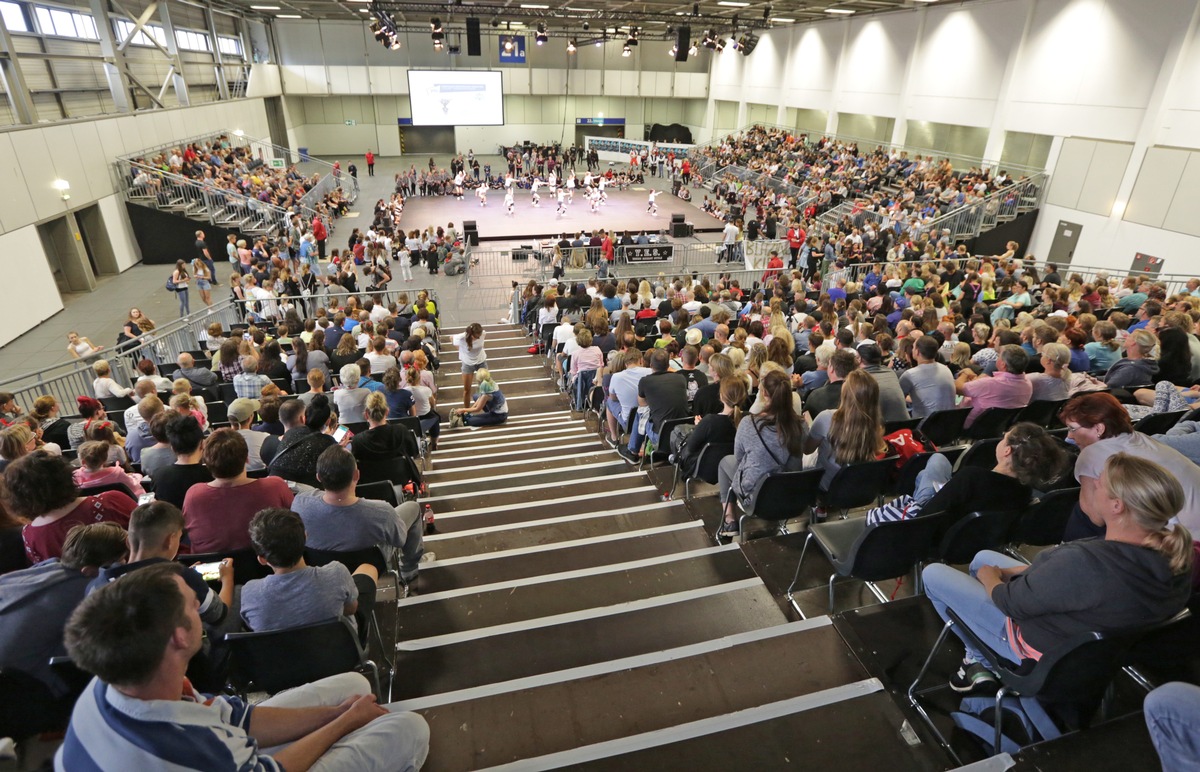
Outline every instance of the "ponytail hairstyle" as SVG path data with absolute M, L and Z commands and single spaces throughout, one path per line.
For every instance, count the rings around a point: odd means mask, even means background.
M 737 377 L 729 377 L 720 379 L 719 386 L 720 401 L 732 408 L 731 419 L 736 428 L 742 418 L 742 408 L 748 397 L 748 391 L 744 380 Z
M 483 336 L 483 331 L 482 326 L 478 323 L 472 323 L 466 328 L 465 337 L 465 342 L 468 349 L 472 348 L 475 341 L 481 339 Z
M 385 421 L 389 413 L 389 409 L 386 398 L 381 391 L 372 391 L 368 396 L 365 402 L 364 414 L 370 421 L 381 422 Z
M 1191 573 L 1193 559 L 1193 547 L 1192 536 L 1184 526 L 1177 522 L 1172 525 L 1168 522 L 1182 511 L 1186 501 L 1183 488 L 1171 473 L 1156 463 L 1134 455 L 1122 452 L 1112 455 L 1105 464 L 1104 473 L 1108 495 L 1121 501 L 1136 525 L 1148 533 L 1142 545 L 1160 552 L 1167 560 L 1173 574 Z
M 766 373 L 760 380 L 759 389 L 767 401 L 764 412 L 753 419 L 765 426 L 774 426 L 781 444 L 795 457 L 801 454 L 803 428 L 800 417 L 795 411 L 790 378 L 783 372 L 777 370 Z

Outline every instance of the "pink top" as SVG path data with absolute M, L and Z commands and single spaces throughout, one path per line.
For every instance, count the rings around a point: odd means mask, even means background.
M 251 547 L 248 529 L 250 520 L 260 510 L 271 507 L 290 508 L 294 496 L 284 480 L 277 477 L 266 477 L 238 487 L 213 487 L 209 484 L 195 484 L 187 491 L 182 509 L 185 520 L 185 527 L 192 553 L 200 553 L 232 551 Z
M 601 350 L 598 346 L 593 345 L 586 348 L 579 348 L 572 354 L 570 374 L 575 377 L 579 372 L 587 370 L 598 370 L 603 364 L 603 354 Z
M 137 474 L 127 474 L 120 466 L 107 466 L 93 472 L 82 467 L 75 470 L 73 474 L 76 484 L 82 489 L 113 484 L 125 485 L 135 497 L 146 493 L 140 484 L 143 475 Z
M 965 426 L 970 426 L 984 410 L 994 407 L 1023 407 L 1029 404 L 1032 396 L 1032 384 L 1022 375 L 998 371 L 990 377 L 981 377 L 964 384 L 962 388 L 964 394 L 970 401 L 971 412 L 967 418 Z

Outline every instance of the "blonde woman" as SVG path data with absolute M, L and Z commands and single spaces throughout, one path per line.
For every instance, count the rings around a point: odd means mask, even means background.
M 464 424 L 469 427 L 476 427 L 500 424 L 506 421 L 508 416 L 508 408 L 505 397 L 487 369 L 479 369 L 476 374 L 478 378 L 478 389 L 474 403 L 468 407 L 452 409 L 451 414 L 462 415 Z
M 99 400 L 111 397 L 127 397 L 134 393 L 132 389 L 119 385 L 112 377 L 111 366 L 107 360 L 101 359 L 93 363 L 92 368 L 96 377 L 93 382 L 94 397 Z
M 1069 395 L 1070 372 L 1069 367 L 1071 356 L 1070 348 L 1063 344 L 1052 342 L 1043 344 L 1040 353 L 1043 372 L 1026 374 L 1026 378 L 1033 386 L 1031 401 L 1058 401 L 1067 399 Z
M 927 596 L 944 620 L 950 607 L 993 652 L 1011 663 L 1040 658 L 1075 636 L 1088 632 L 1119 633 L 1167 620 L 1184 608 L 1190 594 L 1193 554 L 1192 537 L 1187 528 L 1172 520 L 1186 508 L 1183 486 L 1165 469 L 1152 461 L 1124 452 L 1108 457 L 1096 484 L 1084 488 L 1079 504 L 1086 514 L 1105 526 L 1104 537 L 1071 541 L 1040 553 L 1031 566 L 994 551 L 982 551 L 974 558 L 968 574 L 944 564 L 933 564 L 922 571 Z M 963 694 L 996 680 L 985 654 L 964 641 L 966 652 L 960 669 L 951 677 L 950 686 Z
M 200 297 L 207 307 L 212 305 L 211 289 L 212 285 L 212 275 L 207 265 L 201 258 L 198 257 L 193 260 L 192 267 L 192 272 Z
M 825 468 L 820 487 L 823 491 L 827 490 L 835 475 L 845 465 L 873 460 L 887 454 L 888 447 L 883 438 L 883 418 L 879 398 L 879 383 L 865 370 L 855 369 L 844 380 L 838 408 L 823 411 L 814 418 L 804 447 L 805 453 L 818 452 L 818 466 Z

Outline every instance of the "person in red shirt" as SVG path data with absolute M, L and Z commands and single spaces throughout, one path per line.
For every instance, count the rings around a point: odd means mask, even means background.
M 247 476 L 248 447 L 245 438 L 235 430 L 226 428 L 215 431 L 204 444 L 203 461 L 214 478 L 212 482 L 194 484 L 184 497 L 183 514 L 192 553 L 226 552 L 250 548 L 249 522 L 258 511 L 271 507 L 290 508 L 294 496 L 286 481 L 277 477 L 254 479 Z
M 615 249 L 611 233 L 605 231 L 601 245 L 601 253 L 604 260 L 611 266 L 615 258 Z
M 760 282 L 765 284 L 770 280 L 779 275 L 784 265 L 782 259 L 775 250 L 771 250 L 766 268 L 761 278 Z
M 319 215 L 315 215 L 312 222 L 312 231 L 318 247 L 318 258 L 323 261 L 326 256 L 326 248 L 327 230 Z
M 74 481 L 70 463 L 60 456 L 51 455 L 43 451 L 35 451 L 13 462 L 5 471 L 4 503 L 11 514 L 29 520 L 22 533 L 26 554 L 32 564 L 60 556 L 68 533 L 76 526 L 110 521 L 126 528 L 136 503 L 127 493 L 108 491 L 92 496 L 80 496 Z
M 691 173 L 691 167 L 689 159 L 684 158 L 681 165 L 681 177 L 683 184 L 687 185 L 690 181 Z
M 373 177 L 374 175 L 375 155 L 369 148 L 365 155 L 365 158 L 368 170 L 368 176 Z
M 806 232 L 802 226 L 797 223 L 793 223 L 789 227 L 786 234 L 789 246 L 790 260 L 788 265 L 789 269 L 795 269 L 797 266 L 799 253 L 806 239 Z

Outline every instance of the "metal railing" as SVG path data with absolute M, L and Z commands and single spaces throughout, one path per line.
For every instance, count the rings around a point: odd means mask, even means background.
M 73 413 L 78 395 L 94 395 L 92 363 L 104 358 L 110 365 L 113 379 L 120 384 L 132 384 L 140 374 L 135 367 L 141 359 L 148 359 L 157 365 L 173 362 L 180 353 L 205 349 L 208 325 L 219 321 L 227 331 L 232 325 L 248 323 L 255 301 L 228 298 L 196 313 L 163 325 L 122 346 L 104 349 L 101 353 L 82 360 L 75 360 L 0 380 L 0 390 L 14 393 L 18 402 L 28 411 L 37 398 L 44 395 L 55 396 L 64 415 Z M 275 299 L 272 310 L 281 315 L 290 303 L 309 303 L 308 316 L 315 310 L 317 304 L 327 305 L 333 297 L 343 304 L 352 295 L 361 298 L 379 298 L 385 305 L 398 301 L 400 294 L 406 294 L 413 303 L 421 288 L 399 288 L 370 293 L 328 292 L 341 287 L 332 285 L 319 288 L 317 295 Z M 437 292 L 431 288 L 425 290 L 437 305 Z M 263 325 L 273 323 L 264 319 Z

